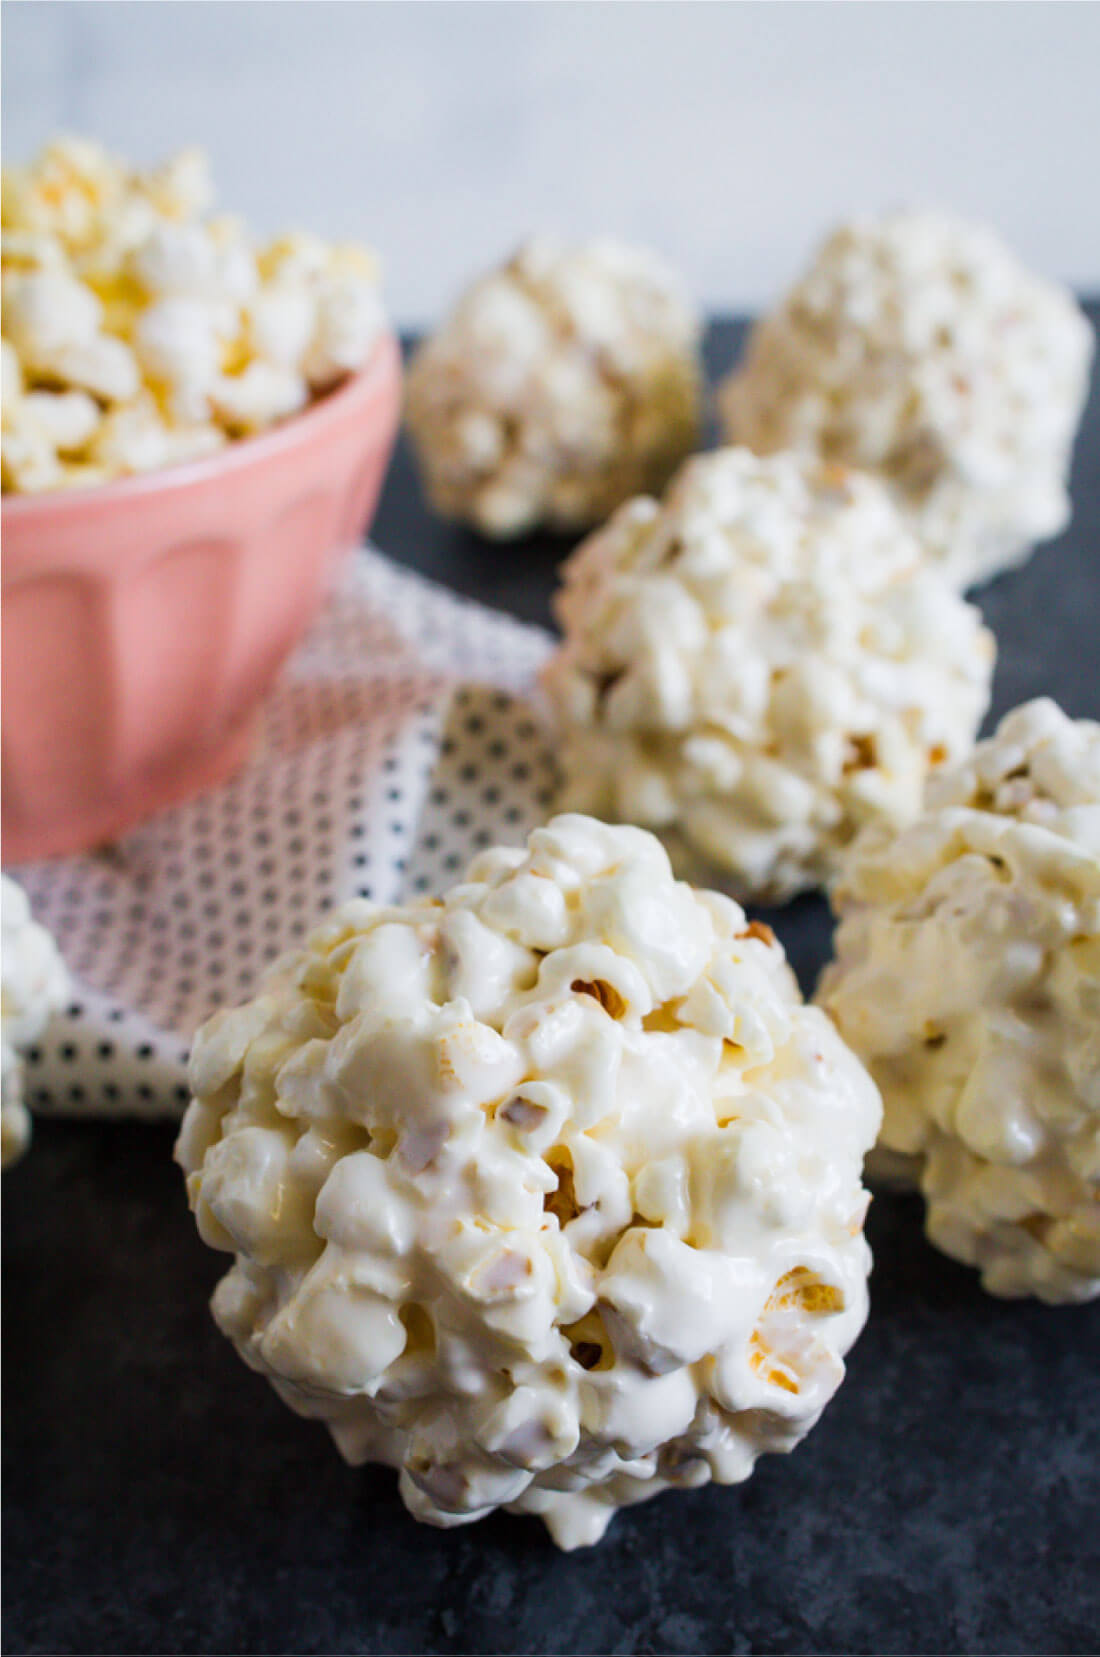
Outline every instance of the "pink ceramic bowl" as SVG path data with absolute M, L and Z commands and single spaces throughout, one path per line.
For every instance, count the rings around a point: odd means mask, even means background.
M 401 372 L 397 343 L 387 336 L 363 370 L 296 418 L 199 462 L 90 489 L 3 501 L 2 822 L 5 863 L 85 849 L 117 835 L 140 819 L 222 780 L 246 758 L 260 698 L 318 611 L 339 556 L 359 539 L 371 519 L 395 437 L 400 412 Z

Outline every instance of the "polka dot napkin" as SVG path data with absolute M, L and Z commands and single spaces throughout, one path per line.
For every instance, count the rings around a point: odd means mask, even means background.
M 547 634 L 447 592 L 367 551 L 352 561 L 343 582 L 268 698 L 256 751 L 233 781 L 151 821 L 98 853 L 11 869 L 26 890 L 35 914 L 55 935 L 74 979 L 74 1000 L 27 1057 L 26 1097 L 33 1109 L 52 1114 L 179 1115 L 187 1102 L 186 1052 L 192 1032 L 216 1008 L 249 997 L 266 965 L 305 935 L 328 908 L 358 894 L 385 903 L 447 886 L 477 849 L 498 841 L 519 842 L 550 804 L 550 754 L 523 698 L 550 646 Z

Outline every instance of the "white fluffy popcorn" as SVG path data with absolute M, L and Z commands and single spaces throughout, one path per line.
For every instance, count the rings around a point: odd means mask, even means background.
M 168 423 L 162 415 L 155 399 L 147 392 L 132 402 L 108 411 L 99 422 L 95 435 L 86 452 L 88 464 L 100 469 L 104 477 L 134 475 L 201 458 L 218 450 L 229 440 L 220 426 L 202 422 L 190 425 Z
M 363 360 L 370 341 L 377 337 L 383 322 L 383 316 L 379 294 L 350 274 L 335 279 L 318 294 L 315 328 L 302 362 L 303 373 L 312 386 L 321 387 L 338 381 L 356 364 Z
M 220 371 L 225 339 L 219 336 L 217 311 L 203 299 L 176 293 L 153 301 L 136 319 L 133 336 L 134 346 L 147 383 L 157 392 L 173 421 L 192 423 L 209 419 L 211 409 L 210 394 Z
M 65 467 L 48 430 L 27 406 L 27 399 L 4 392 L 2 417 L 2 440 L 0 444 L 0 464 L 4 492 L 40 493 L 60 487 Z
M 3 326 L 5 335 L 17 352 L 26 374 L 49 373 L 59 354 L 69 349 L 88 345 L 99 336 L 102 317 L 102 305 L 96 294 L 71 275 L 60 269 L 36 268 L 28 270 L 18 269 L 4 282 Z
M 486 851 L 444 900 L 391 908 L 352 902 L 274 969 L 255 1001 L 210 1020 L 193 1047 L 191 1103 L 176 1147 L 204 1241 L 236 1256 L 212 1303 L 218 1325 L 295 1410 L 325 1421 L 349 1462 L 382 1461 L 400 1470 L 400 1492 L 415 1517 L 448 1527 L 501 1508 L 540 1515 L 563 1548 L 597 1541 L 615 1510 L 673 1487 L 744 1480 L 762 1451 L 791 1449 L 815 1422 L 843 1376 L 843 1357 L 865 1321 L 869 1262 L 860 1169 L 881 1117 L 876 1090 L 823 1014 L 802 1004 L 778 943 L 728 899 L 675 882 L 660 843 L 644 832 L 567 815 L 532 833 L 526 849 Z
M 31 1119 L 22 1098 L 22 1051 L 34 1043 L 44 1030 L 52 1014 L 63 1006 L 68 994 L 68 975 L 50 932 L 33 920 L 23 890 L 7 876 L 0 875 L 0 1073 L 0 1161 L 6 1169 L 24 1152 L 30 1140 Z
M 81 253 L 101 238 L 105 220 L 116 217 L 133 185 L 116 161 L 94 141 L 71 137 L 58 137 L 46 145 L 32 165 L 3 167 L 3 229 L 39 235 Z
M 169 220 L 187 221 L 198 218 L 210 210 L 215 198 L 207 154 L 198 146 L 187 146 L 160 164 L 141 180 L 141 187 L 158 215 Z
M 22 398 L 24 389 L 23 375 L 18 353 L 8 340 L 0 338 L 0 404 L 5 407 Z
M 926 1199 L 928 1235 L 941 1249 L 979 1269 L 986 1290 L 1005 1297 L 1033 1294 L 1049 1302 L 1082 1301 L 1100 1295 L 1100 723 L 1069 720 L 1052 702 L 1043 699 L 1016 708 L 964 764 L 931 782 L 923 815 L 898 838 L 876 829 L 857 841 L 834 897 L 840 919 L 835 960 L 823 976 L 818 997 L 883 1090 L 885 1113 L 877 1160 L 882 1173 L 915 1179 Z
M 276 364 L 257 360 L 250 362 L 239 374 L 218 376 L 210 390 L 210 402 L 220 422 L 228 432 L 235 435 L 256 432 L 302 408 L 309 401 L 310 389 L 306 379 L 292 369 Z
M 257 266 L 243 231 L 234 221 L 211 221 L 201 224 L 157 223 L 129 258 L 128 271 L 148 294 L 160 297 L 176 295 L 202 299 L 213 305 L 227 325 L 234 322 L 236 307 L 252 298 L 260 285 Z
M 2 473 L 4 489 L 26 493 L 38 493 L 65 487 L 67 476 L 81 468 L 75 457 L 84 450 L 101 423 L 101 411 L 95 401 L 82 391 L 57 392 L 37 391 L 23 395 L 15 378 L 5 384 L 2 420 Z
M 659 489 L 697 440 L 700 414 L 699 323 L 693 308 L 663 264 L 647 252 L 604 240 L 569 249 L 545 237 L 525 242 L 511 260 L 472 284 L 440 329 L 419 351 L 409 374 L 407 415 L 430 498 L 439 512 L 470 522 L 487 535 L 507 538 L 542 524 L 567 530 L 596 523 L 638 490 Z
M 55 449 L 61 453 L 72 453 L 84 448 L 99 425 L 101 412 L 94 399 L 84 392 L 74 390 L 67 392 L 36 391 L 28 394 L 22 399 L 25 412 L 42 426 Z
M 312 287 L 303 283 L 271 282 L 264 285 L 253 297 L 245 313 L 249 347 L 253 354 L 266 362 L 292 370 L 302 361 L 310 350 L 317 327 L 317 299 Z
M 682 872 L 719 877 L 740 895 L 780 901 L 825 879 L 860 826 L 873 820 L 896 826 L 917 812 L 928 769 L 967 751 L 988 701 L 995 645 L 977 613 L 930 571 L 881 483 L 792 454 L 760 459 L 743 448 L 696 457 L 682 469 L 662 504 L 643 498 L 626 505 L 568 560 L 555 607 L 565 638 L 542 678 L 559 735 L 564 805 L 660 832 Z
M 722 401 L 728 439 L 766 453 L 792 447 L 880 474 L 891 487 L 934 558 L 957 585 L 966 586 L 1025 559 L 1033 543 L 1056 534 L 1069 522 L 1068 472 L 1074 435 L 1087 396 L 1093 331 L 1068 291 L 1027 271 L 990 231 L 925 211 L 847 223 L 827 239 L 801 280 L 751 334 L 745 359 L 723 388 Z
M 138 368 L 128 344 L 103 331 L 103 305 L 93 292 L 64 271 L 49 269 L 17 270 L 3 278 L 3 325 L 5 336 L 18 355 L 25 380 L 31 383 L 80 389 L 106 401 L 120 401 L 135 395 L 139 384 Z
M 189 150 L 149 173 L 134 172 L 87 141 L 58 139 L 29 167 L 5 169 L 3 187 L 4 489 L 32 493 L 89 484 L 194 458 L 291 415 L 364 364 L 385 328 L 377 261 L 364 250 L 294 235 L 257 248 L 239 220 L 208 216 L 211 194 L 205 157 Z

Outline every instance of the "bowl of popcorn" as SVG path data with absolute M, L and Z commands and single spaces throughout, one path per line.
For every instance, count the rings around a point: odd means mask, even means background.
M 368 252 L 297 232 L 259 245 L 238 220 L 210 214 L 210 180 L 202 153 L 190 150 L 147 172 L 127 168 L 91 143 L 63 139 L 3 177 L 3 835 L 7 861 L 54 855 L 93 845 L 230 774 L 247 755 L 261 696 L 323 601 L 340 555 L 358 541 L 370 521 L 399 423 L 400 354 L 381 307 L 378 264 Z

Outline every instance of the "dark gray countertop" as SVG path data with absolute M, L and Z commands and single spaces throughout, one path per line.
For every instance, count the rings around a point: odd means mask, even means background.
M 40 1122 L 31 1156 L 3 1180 L 5 1647 L 6 1651 L 492 1652 L 1093 1651 L 1100 1633 L 1100 1306 L 1055 1309 L 986 1298 L 972 1274 L 926 1246 L 916 1199 L 879 1196 L 868 1224 L 875 1255 L 870 1323 L 850 1357 L 849 1378 L 808 1440 L 789 1458 L 766 1457 L 747 1485 L 667 1496 L 618 1518 L 600 1548 L 560 1556 L 535 1522 L 502 1517 L 446 1534 L 418 1526 L 403 1512 L 390 1471 L 346 1469 L 321 1428 L 292 1415 L 214 1330 L 205 1302 L 225 1263 L 197 1241 L 165 1126 Z M 1072 531 L 977 596 L 1000 644 L 994 714 L 1031 695 L 1049 692 L 1072 714 L 1100 717 L 1100 384 L 1096 385 L 1077 451 Z M 546 539 L 497 550 L 426 515 L 403 447 L 388 482 L 374 535 L 382 549 L 469 594 L 542 622 L 563 542 Z M 820 899 L 802 900 L 773 918 L 807 984 L 828 948 L 829 922 Z M 712 370 L 732 360 L 739 330 L 721 325 L 709 339 Z

